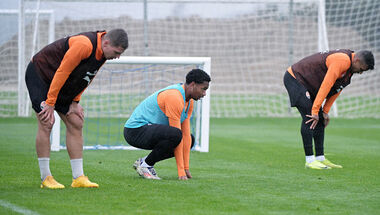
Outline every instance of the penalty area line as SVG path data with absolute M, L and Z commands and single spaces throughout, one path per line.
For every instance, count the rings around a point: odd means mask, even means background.
M 26 215 L 39 215 L 38 213 L 24 208 L 18 206 L 8 202 L 0 199 L 0 206 L 1 206 L 5 208 L 7 208 L 15 212 Z

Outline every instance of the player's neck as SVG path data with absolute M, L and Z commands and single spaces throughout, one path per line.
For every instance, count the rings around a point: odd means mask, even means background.
M 184 85 L 183 83 L 183 87 L 185 92 L 185 99 L 187 103 L 191 98 L 189 90 L 190 91 L 189 89 L 189 85 L 185 83 Z

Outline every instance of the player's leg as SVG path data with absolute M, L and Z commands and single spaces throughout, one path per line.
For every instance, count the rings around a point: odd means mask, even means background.
M 305 166 L 309 168 L 318 169 L 326 169 L 327 167 L 319 162 L 315 160 L 312 143 L 313 139 L 313 131 L 310 127 L 310 125 L 306 125 L 306 121 L 310 119 L 305 115 L 310 115 L 311 110 L 312 106 L 312 100 L 310 99 L 310 95 L 306 88 L 301 84 L 292 76 L 287 72 L 286 72 L 284 76 L 284 84 L 288 92 L 290 101 L 292 107 L 296 107 L 298 110 L 302 118 L 301 125 L 301 130 L 300 128 L 302 138 L 305 155 L 305 159 L 306 161 Z
M 319 119 L 318 123 L 314 129 L 313 134 L 314 143 L 315 147 L 315 155 L 316 157 L 325 155 L 324 154 L 324 137 L 325 131 L 324 120 L 322 112 L 322 110 L 320 110 L 319 113 Z
M 310 99 L 306 99 L 300 96 L 300 99 L 296 106 L 300 113 L 302 117 L 301 132 L 304 147 L 306 163 L 305 162 L 305 167 L 313 169 L 328 169 L 331 168 L 321 163 L 315 159 L 313 152 L 312 140 L 314 139 L 315 148 L 317 153 L 323 153 L 323 145 L 324 133 L 323 120 L 319 120 L 317 127 L 314 129 L 310 129 L 310 124 L 305 123 L 310 119 L 305 115 L 310 115 L 311 110 L 312 106 L 312 102 Z
M 174 127 L 163 125 L 158 125 L 157 124 L 156 129 L 151 129 L 151 131 L 153 131 L 151 135 L 151 143 L 153 147 L 153 149 L 151 153 L 147 156 L 146 162 L 153 165 L 157 162 L 173 157 L 173 152 L 174 150 L 182 140 L 182 133 L 180 129 Z
M 300 113 L 302 118 L 301 127 L 301 134 L 303 142 L 304 150 L 306 157 L 311 159 L 313 156 L 312 137 L 312 131 L 305 124 L 306 120 L 307 122 L 306 114 L 309 114 L 311 109 L 312 104 L 310 100 L 310 96 L 307 97 L 306 93 L 307 91 L 303 85 L 301 84 L 292 76 L 287 72 L 285 72 L 284 79 L 284 84 L 287 90 L 289 96 L 291 107 L 296 107 Z
M 159 179 L 155 171 L 154 167 L 155 163 L 165 159 L 173 157 L 173 152 L 175 148 L 180 142 L 182 138 L 182 133 L 179 129 L 166 125 L 155 124 L 151 125 L 147 125 L 137 128 L 124 128 L 124 136 L 127 142 L 131 145 L 138 148 L 152 150 L 146 157 L 138 159 L 133 165 L 137 172 L 142 176 L 149 179 Z
M 314 130 L 313 136 L 315 145 L 316 159 L 317 160 L 323 164 L 331 168 L 342 168 L 342 166 L 337 164 L 332 163 L 332 162 L 325 158 L 324 153 L 324 142 L 325 126 L 323 122 L 324 120 L 322 113 L 322 109 L 319 113 L 319 117 L 320 119 L 317 125 Z
M 67 116 L 66 114 L 59 112 L 58 113 L 59 115 L 66 127 L 66 143 L 67 149 L 70 159 L 81 159 L 83 155 L 83 137 L 82 135 L 83 121 L 80 117 L 75 114 L 71 114 Z
M 36 138 L 36 150 L 40 172 L 41 178 L 41 188 L 47 187 L 45 188 L 57 189 L 64 188 L 64 186 L 56 181 L 53 177 L 50 171 L 50 135 L 52 128 L 52 124 L 42 121 L 40 116 L 37 114 L 42 111 L 41 109 L 41 102 L 45 101 L 47 95 L 48 89 L 48 85 L 44 82 L 42 80 L 37 73 L 37 72 L 33 63 L 29 63 L 26 71 L 25 78 L 26 84 L 34 111 L 36 112 L 36 116 L 38 124 L 38 128 Z
M 152 125 L 148 125 L 141 127 L 140 139 L 136 147 L 144 149 L 152 149 L 151 153 L 146 157 L 146 163 L 151 166 L 160 161 L 169 158 L 173 157 L 173 151 L 177 146 L 180 142 L 182 138 L 182 132 L 177 128 L 166 125 L 154 124 Z M 136 145 L 136 141 L 132 141 L 130 145 Z
M 308 99 L 300 98 L 299 102 L 298 102 L 296 107 L 298 110 L 302 118 L 301 124 L 301 128 L 300 129 L 303 143 L 305 155 L 307 157 L 311 156 L 314 157 L 312 141 L 313 139 L 313 131 L 314 130 L 310 129 L 310 125 L 305 124 L 310 119 L 305 115 L 309 115 L 312 105 L 311 101 Z M 314 160 L 307 160 L 307 162 L 311 162 Z M 314 158 L 309 158 L 312 159 Z
M 41 184 L 40 188 L 61 189 L 65 186 L 61 184 L 56 181 L 52 175 L 50 171 L 50 135 L 52 128 L 52 124 L 42 121 L 40 116 L 36 113 L 38 124 L 38 129 L 36 139 L 36 148 L 42 183 Z
M 90 181 L 84 174 L 83 167 L 83 137 L 82 133 L 83 125 L 84 121 L 77 114 L 73 114 L 67 115 L 65 114 L 68 110 L 67 106 L 63 112 L 58 112 L 59 115 L 66 127 L 66 143 L 67 149 L 70 159 L 72 170 L 73 181 L 71 185 L 73 187 L 89 187 L 98 188 L 99 185 Z

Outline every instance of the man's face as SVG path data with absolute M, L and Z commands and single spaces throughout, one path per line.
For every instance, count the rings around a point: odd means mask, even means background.
M 104 57 L 108 60 L 112 59 L 119 58 L 121 54 L 125 51 L 125 49 L 121 47 L 116 47 L 111 45 L 110 41 L 106 40 L 104 43 L 103 48 L 103 53 Z
M 202 98 L 206 95 L 206 92 L 209 87 L 209 82 L 205 82 L 198 84 L 194 82 L 191 83 L 192 87 L 192 93 L 191 95 L 194 100 L 198 100 Z
M 353 73 L 357 73 L 362 74 L 363 72 L 368 70 L 368 66 L 364 63 L 358 59 L 355 59 L 352 64 L 352 71 Z

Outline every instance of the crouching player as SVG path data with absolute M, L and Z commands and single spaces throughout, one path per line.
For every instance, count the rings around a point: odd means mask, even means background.
M 155 171 L 154 166 L 157 162 L 170 158 L 174 155 L 176 160 L 179 180 L 186 180 L 192 178 L 189 169 L 189 159 L 192 140 L 190 130 L 190 119 L 193 109 L 194 100 L 197 100 L 205 96 L 211 80 L 209 75 L 201 69 L 192 69 L 186 76 L 186 83 L 172 85 L 157 91 L 148 97 L 139 104 L 125 124 L 124 131 L 125 140 L 131 145 L 141 149 L 152 150 L 147 156 L 138 159 L 133 166 L 139 175 L 148 179 L 160 179 Z

